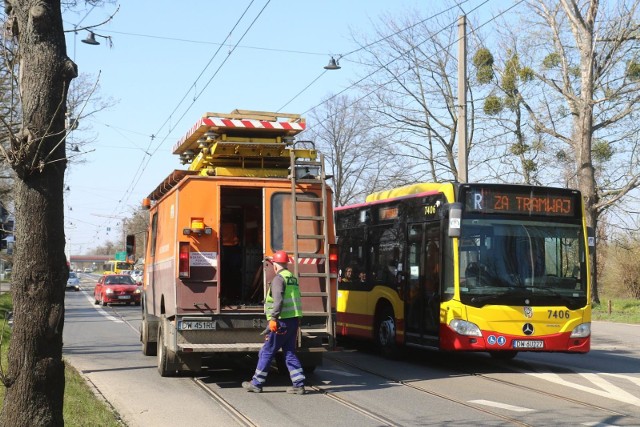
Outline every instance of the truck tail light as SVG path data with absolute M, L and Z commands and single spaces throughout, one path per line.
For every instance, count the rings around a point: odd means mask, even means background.
M 338 273 L 338 245 L 332 243 L 329 247 L 329 270 L 330 274 L 334 274 L 337 275 Z
M 190 242 L 180 242 L 179 247 L 179 278 L 189 278 L 190 274 Z

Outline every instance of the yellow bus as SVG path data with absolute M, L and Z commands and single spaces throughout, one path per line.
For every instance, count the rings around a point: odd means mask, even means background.
M 124 261 L 110 260 L 103 263 L 103 274 L 121 274 L 126 271 L 130 271 L 134 270 L 134 263 Z
M 337 335 L 373 340 L 387 355 L 403 345 L 452 351 L 485 351 L 497 358 L 511 358 L 521 351 L 587 353 L 590 349 L 591 295 L 589 252 L 594 243 L 591 229 L 587 230 L 581 193 L 576 190 L 534 186 L 493 184 L 426 183 L 407 186 L 370 195 L 363 204 L 335 208 L 340 270 L 344 276 L 338 284 L 337 311 Z

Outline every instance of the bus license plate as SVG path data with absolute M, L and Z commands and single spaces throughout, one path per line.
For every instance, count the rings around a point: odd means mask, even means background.
M 544 348 L 544 341 L 540 340 L 514 340 L 513 343 L 513 348 L 518 348 L 525 349 L 529 348 L 536 349 L 540 349 Z
M 180 321 L 178 330 L 216 330 L 216 321 Z

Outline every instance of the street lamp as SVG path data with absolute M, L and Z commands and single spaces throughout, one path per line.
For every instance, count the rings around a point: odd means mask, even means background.
M 328 65 L 325 66 L 324 69 L 329 70 L 337 70 L 341 68 L 339 65 L 338 60 L 337 60 L 332 56 L 328 64 Z
M 101 37 L 108 40 L 108 43 L 109 47 L 112 47 L 112 43 L 111 38 L 110 36 L 105 36 L 98 34 L 94 33 L 93 31 L 89 31 L 89 33 L 87 37 L 81 41 L 86 44 L 93 45 L 101 45 L 99 44 L 101 43 L 96 40 L 96 36 Z
M 100 45 L 100 44 L 95 38 L 95 33 L 91 31 L 90 30 L 89 34 L 86 39 L 83 39 L 82 42 L 91 45 Z

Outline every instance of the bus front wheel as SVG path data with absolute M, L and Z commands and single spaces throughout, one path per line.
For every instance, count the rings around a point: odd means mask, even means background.
M 376 344 L 383 355 L 387 357 L 393 357 L 397 355 L 398 350 L 396 342 L 396 325 L 393 310 L 389 307 L 384 307 L 377 317 L 377 324 L 375 329 L 376 337 Z

